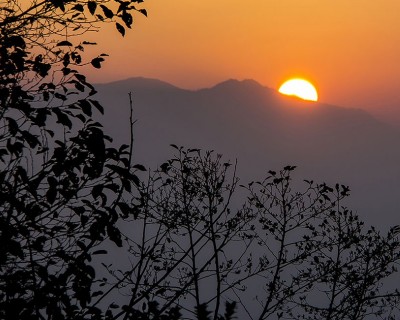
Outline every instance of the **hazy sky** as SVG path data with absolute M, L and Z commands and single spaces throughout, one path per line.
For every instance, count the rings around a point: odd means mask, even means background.
M 135 76 L 141 76 L 157 78 L 184 88 L 195 88 L 208 87 L 229 78 L 244 79 L 251 78 L 268 87 L 277 88 L 284 80 L 293 76 L 302 76 L 312 81 L 319 91 L 320 101 L 346 106 L 367 108 L 377 114 L 398 113 L 400 119 L 400 67 L 400 0 L 394 0 L 236 0 L 146 0 L 144 6 L 148 10 L 149 18 L 137 17 L 134 29 L 123 40 L 113 28 L 99 33 L 101 46 L 96 49 L 110 54 L 110 58 L 102 70 L 95 73 L 93 80 L 103 82 Z

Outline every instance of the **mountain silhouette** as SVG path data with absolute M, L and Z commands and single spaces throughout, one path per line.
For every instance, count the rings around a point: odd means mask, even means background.
M 233 161 L 238 160 L 238 173 L 242 183 L 264 178 L 268 170 L 278 170 L 287 164 L 299 166 L 295 176 L 300 179 L 312 179 L 316 181 L 349 185 L 353 193 L 346 204 L 369 222 L 383 226 L 399 224 L 400 200 L 399 192 L 400 170 L 400 151 L 398 144 L 400 133 L 397 129 L 379 121 L 363 110 L 301 100 L 297 98 L 283 95 L 252 80 L 228 80 L 210 88 L 195 90 L 185 90 L 159 80 L 143 78 L 133 78 L 96 86 L 99 99 L 106 108 L 103 122 L 107 131 L 120 142 L 127 142 L 129 137 L 129 102 L 128 93 L 132 91 L 134 116 L 137 121 L 134 127 L 135 137 L 135 161 L 154 168 L 170 157 L 174 151 L 169 144 L 207 150 L 212 149 Z

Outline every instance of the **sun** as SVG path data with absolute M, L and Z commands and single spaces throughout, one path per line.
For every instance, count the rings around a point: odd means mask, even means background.
M 303 79 L 297 78 L 293 79 L 291 79 L 285 82 L 280 86 L 279 91 L 281 93 L 287 95 L 295 96 L 300 98 L 304 100 L 313 101 L 317 101 L 318 99 L 318 94 L 314 86 L 308 81 Z

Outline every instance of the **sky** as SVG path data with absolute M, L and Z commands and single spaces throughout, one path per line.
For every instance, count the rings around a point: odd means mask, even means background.
M 245 1 L 231 0 L 146 0 L 142 6 L 148 10 L 148 18 L 137 15 L 133 29 L 123 39 L 114 28 L 107 28 L 89 36 L 100 45 L 94 50 L 111 54 L 102 69 L 92 74 L 92 82 L 107 82 L 137 76 L 156 78 L 187 89 L 195 89 L 212 86 L 227 79 L 253 79 L 266 86 L 276 89 L 286 80 L 292 77 L 302 77 L 311 81 L 317 89 L 321 102 L 366 109 L 376 116 L 395 124 L 400 123 L 400 19 L 400 0 L 249 0 Z

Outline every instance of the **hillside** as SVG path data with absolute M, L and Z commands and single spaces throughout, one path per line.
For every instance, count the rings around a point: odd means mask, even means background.
M 332 183 L 337 182 L 350 185 L 352 193 L 350 206 L 370 222 L 383 225 L 400 223 L 396 213 L 400 211 L 399 183 L 400 179 L 400 149 L 396 147 L 399 141 L 400 133 L 391 127 L 377 120 L 362 110 L 304 101 L 285 96 L 252 80 L 228 80 L 213 87 L 194 91 L 181 89 L 159 80 L 140 78 L 130 79 L 96 86 L 99 92 L 98 98 L 106 106 L 105 127 L 121 143 L 129 137 L 129 105 L 128 92 L 132 92 L 134 100 L 135 129 L 135 160 L 153 168 L 169 157 L 173 151 L 168 145 L 172 144 L 194 148 L 212 149 L 232 160 L 238 159 L 238 171 L 243 183 L 253 179 L 261 179 L 269 169 L 278 169 L 288 164 L 299 166 L 297 177 Z

